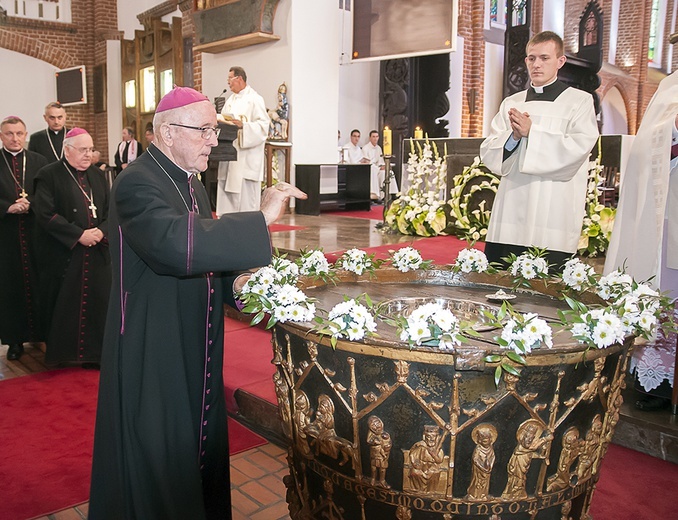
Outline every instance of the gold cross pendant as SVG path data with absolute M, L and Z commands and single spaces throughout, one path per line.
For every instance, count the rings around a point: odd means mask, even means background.
M 28 193 L 22 187 L 22 189 L 19 195 L 20 195 L 21 198 L 26 198 L 28 197 Z
M 90 211 L 91 210 L 93 219 L 94 218 L 97 218 L 97 208 L 94 203 L 93 200 L 89 206 Z

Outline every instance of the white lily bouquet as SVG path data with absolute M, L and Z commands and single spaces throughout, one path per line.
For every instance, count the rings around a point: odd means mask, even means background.
M 264 267 L 253 273 L 237 296 L 244 304 L 242 311 L 246 313 L 255 314 L 250 324 L 254 325 L 260 322 L 269 314 L 269 320 L 265 329 L 270 329 L 278 322 L 284 323 L 288 321 L 301 322 L 308 322 L 313 320 L 316 311 L 315 300 L 311 299 L 302 291 L 295 286 L 300 272 L 297 265 L 283 257 L 274 257 L 271 265 Z
M 608 248 L 616 215 L 616 208 L 605 206 L 599 202 L 601 194 L 600 186 L 603 182 L 603 167 L 601 163 L 602 152 L 601 147 L 601 140 L 599 137 L 597 160 L 589 162 L 589 171 L 587 188 L 586 209 L 581 232 L 577 249 L 579 254 L 594 257 L 600 254 L 604 254 Z
M 428 269 L 433 261 L 430 260 L 424 261 L 419 251 L 413 248 L 408 246 L 391 253 L 390 262 L 393 267 L 404 273 L 405 272 L 421 269 Z
M 372 313 L 373 304 L 368 295 L 364 294 L 354 299 L 345 298 L 344 301 L 334 306 L 329 312 L 327 318 L 317 317 L 313 320 L 318 324 L 314 330 L 319 334 L 330 336 L 330 342 L 334 349 L 339 338 L 346 338 L 352 341 L 362 340 L 367 336 L 376 336 L 376 322 Z M 365 299 L 365 305 L 360 301 Z
M 443 232 L 447 223 L 445 212 L 446 202 L 439 200 L 441 191 L 446 188 L 446 164 L 445 157 L 439 154 L 436 144 L 427 140 L 422 147 L 419 143 L 415 144 L 419 153 L 415 153 L 415 146 L 412 141 L 407 168 L 408 189 L 406 193 L 401 194 L 390 206 L 385 215 L 385 220 L 391 229 L 406 235 L 435 236 Z

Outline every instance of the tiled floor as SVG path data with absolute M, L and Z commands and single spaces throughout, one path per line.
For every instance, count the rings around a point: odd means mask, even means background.
M 270 443 L 235 455 L 231 459 L 231 471 L 233 514 L 233 520 L 271 520 L 290 519 L 285 498 L 285 487 L 282 480 L 287 473 L 286 452 L 281 448 Z M 6 356 L 7 347 L 3 345 L 0 349 L 0 380 L 23 376 L 47 370 L 44 364 L 44 353 L 41 345 L 33 346 L 25 345 L 26 352 L 19 361 L 7 361 Z M 62 511 L 41 517 L 35 520 L 83 520 L 87 518 L 88 504 L 84 503 Z

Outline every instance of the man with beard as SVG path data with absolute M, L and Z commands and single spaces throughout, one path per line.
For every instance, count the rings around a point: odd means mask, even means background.
M 25 150 L 26 130 L 24 122 L 16 116 L 9 116 L 0 123 L 0 138 L 3 146 L 0 164 L 0 288 L 0 341 L 9 346 L 6 356 L 8 360 L 18 360 L 24 351 L 23 342 L 43 341 L 39 328 L 39 321 L 37 312 L 38 284 L 32 240 L 34 217 L 30 201 L 33 195 L 33 182 L 36 172 L 48 162 L 39 154 Z
M 63 156 L 63 144 L 67 130 L 65 126 L 67 116 L 65 110 L 61 104 L 57 102 L 51 102 L 45 108 L 44 118 L 48 125 L 48 128 L 34 133 L 30 136 L 29 143 L 29 150 L 40 154 L 46 158 L 49 163 L 60 160 Z
M 100 361 L 105 319 L 111 282 L 110 261 L 107 238 L 107 225 L 109 190 L 103 172 L 92 165 L 93 139 L 85 129 L 75 128 L 68 132 L 64 144 L 64 158 L 41 169 L 36 178 L 34 207 L 37 221 L 36 247 L 40 271 L 42 317 L 47 338 L 46 365 L 66 365 L 79 364 L 85 367 L 97 367 Z

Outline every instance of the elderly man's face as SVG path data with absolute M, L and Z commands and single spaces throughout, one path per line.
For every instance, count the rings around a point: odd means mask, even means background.
M 92 155 L 94 150 L 92 137 L 88 134 L 82 134 L 72 138 L 69 144 L 64 147 L 64 154 L 67 161 L 71 166 L 77 170 L 82 171 L 86 170 L 92 163 Z
M 351 143 L 356 147 L 360 139 L 360 133 L 358 132 L 353 132 L 350 137 Z
M 61 131 L 65 125 L 66 121 L 66 114 L 63 108 L 50 107 L 52 108 L 47 109 L 43 117 L 47 123 L 50 130 L 57 132 Z
M 9 124 L 11 123 L 4 123 L 0 129 L 0 139 L 5 149 L 11 152 L 19 152 L 25 147 L 26 135 L 26 131 L 25 126 L 21 123 Z
M 172 138 L 170 146 L 173 160 L 179 166 L 190 173 L 197 174 L 206 170 L 211 149 L 219 144 L 216 135 L 213 131 L 209 139 L 204 139 L 200 130 L 169 125 Z M 217 122 L 215 108 L 209 101 L 201 101 L 176 110 L 174 120 L 167 123 L 181 124 L 198 128 L 217 127 Z
M 231 91 L 237 94 L 238 93 L 245 88 L 246 84 L 243 78 L 239 76 L 235 76 L 233 71 L 229 71 L 228 76 L 228 84 Z
M 125 127 L 122 132 L 122 140 L 126 142 L 129 141 L 131 141 L 132 137 L 128 130 Z

